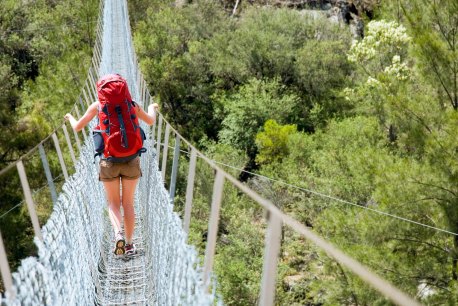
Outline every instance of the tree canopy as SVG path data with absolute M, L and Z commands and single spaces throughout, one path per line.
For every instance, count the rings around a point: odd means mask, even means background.
M 364 20 L 364 36 L 355 40 L 348 27 L 326 18 L 326 14 L 310 14 L 300 6 L 263 6 L 257 2 L 243 2 L 234 15 L 229 2 L 223 1 L 222 6 L 208 1 L 199 1 L 175 7 L 163 4 L 152 7 L 135 28 L 135 39 L 142 67 L 171 121 L 210 154 L 218 147 L 225 146 L 219 155 L 221 161 L 237 152 L 248 157 L 244 169 L 254 171 L 256 175 L 242 175 L 250 186 L 284 210 L 407 292 L 429 305 L 456 303 L 458 236 L 426 226 L 457 233 L 456 130 L 456 54 L 457 16 L 456 1 L 352 1 L 356 9 L 352 12 Z M 386 300 L 353 275 L 288 230 L 284 228 L 277 291 L 277 304 L 326 305 L 389 304 Z M 258 210 L 247 208 L 246 199 L 228 190 L 223 201 L 229 212 L 222 217 L 221 247 L 216 251 L 222 264 L 216 264 L 221 293 L 228 304 L 241 305 L 256 303 L 259 288 L 254 285 L 259 277 L 260 262 L 254 259 L 260 247 L 252 238 L 266 229 Z M 204 231 L 205 213 L 199 216 L 194 231 Z M 206 176 L 201 176 L 201 187 L 211 185 Z M 401 217 L 427 226 L 405 222 Z M 207 119 L 201 124 L 194 117 Z M 197 210 L 206 211 L 204 203 Z

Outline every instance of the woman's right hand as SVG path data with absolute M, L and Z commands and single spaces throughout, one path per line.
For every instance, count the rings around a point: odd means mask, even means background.
M 148 113 L 151 113 L 152 111 L 156 112 L 159 108 L 159 105 L 156 103 L 152 103 L 154 104 L 150 104 L 148 107 Z

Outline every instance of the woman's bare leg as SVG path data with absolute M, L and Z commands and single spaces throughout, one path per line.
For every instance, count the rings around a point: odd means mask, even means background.
M 122 231 L 121 224 L 121 214 L 120 209 L 121 205 L 120 190 L 120 182 L 119 178 L 112 181 L 105 181 L 103 182 L 105 190 L 108 203 L 108 208 L 110 220 L 115 233 L 116 234 Z
M 124 214 L 124 226 L 126 241 L 127 245 L 132 243 L 135 223 L 134 200 L 135 190 L 139 179 L 122 179 L 122 202 Z

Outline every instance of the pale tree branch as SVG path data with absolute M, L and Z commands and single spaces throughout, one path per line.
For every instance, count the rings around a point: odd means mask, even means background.
M 415 179 L 412 179 L 412 182 L 423 186 L 426 186 L 441 190 L 449 193 L 455 197 L 458 197 L 458 196 L 455 192 L 444 187 L 435 185 L 430 183 L 425 183 Z
M 437 245 L 424 241 L 408 237 L 387 237 L 388 240 L 394 240 L 406 242 L 410 242 L 427 245 L 427 246 L 440 250 L 440 251 L 450 255 L 450 251 Z
M 397 275 L 398 278 L 404 278 L 417 280 L 422 282 L 430 286 L 432 286 L 446 291 L 450 293 L 451 291 L 449 290 L 447 282 L 443 280 L 439 280 L 435 278 L 430 276 L 414 275 L 408 275 L 402 274 L 397 271 L 387 268 L 382 268 L 382 270 L 384 270 L 393 274 Z
M 233 9 L 231 16 L 234 16 L 237 10 L 237 8 L 240 2 L 240 0 L 236 0 L 236 2 Z

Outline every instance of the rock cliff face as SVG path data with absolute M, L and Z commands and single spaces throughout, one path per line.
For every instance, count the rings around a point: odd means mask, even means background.
M 362 16 L 366 16 L 370 19 L 372 19 L 374 10 L 380 3 L 381 0 L 275 0 L 270 4 L 280 7 L 287 7 L 295 9 L 307 9 L 322 10 L 332 20 L 338 22 L 343 22 L 350 25 L 355 36 L 356 37 L 364 37 L 364 25 L 362 21 Z M 254 3 L 257 1 L 252 1 L 250 2 Z
M 373 8 L 371 9 L 370 13 L 366 12 L 362 3 L 357 2 L 364 2 L 364 0 L 334 0 L 330 2 L 332 6 L 331 11 L 333 11 L 333 16 L 337 17 L 338 21 L 343 22 L 350 25 L 354 36 L 362 38 L 364 35 L 364 24 L 361 17 L 363 14 L 372 16 Z
M 375 8 L 380 5 L 381 0 L 330 0 L 329 3 L 334 7 L 340 9 L 343 19 L 348 23 L 353 19 L 357 17 L 361 18 L 362 16 L 366 16 L 370 19 L 372 19 Z
M 299 10 L 313 17 L 320 15 L 324 15 L 334 22 L 344 23 L 349 25 L 353 34 L 356 39 L 364 37 L 364 24 L 362 20 L 362 16 L 372 19 L 375 10 L 380 4 L 382 0 L 220 0 L 224 4 L 225 8 L 230 10 L 234 15 L 241 3 L 245 1 L 251 5 L 258 6 L 267 6 L 284 7 Z M 176 0 L 179 1 L 192 1 L 190 0 Z
M 376 6 L 380 5 L 381 0 L 279 0 L 265 1 L 259 0 L 247 0 L 251 3 L 257 3 L 272 4 L 278 6 L 285 6 L 293 8 L 302 9 L 312 8 L 315 9 L 329 9 L 333 7 L 345 8 L 359 15 L 364 14 L 371 18 L 374 10 Z

